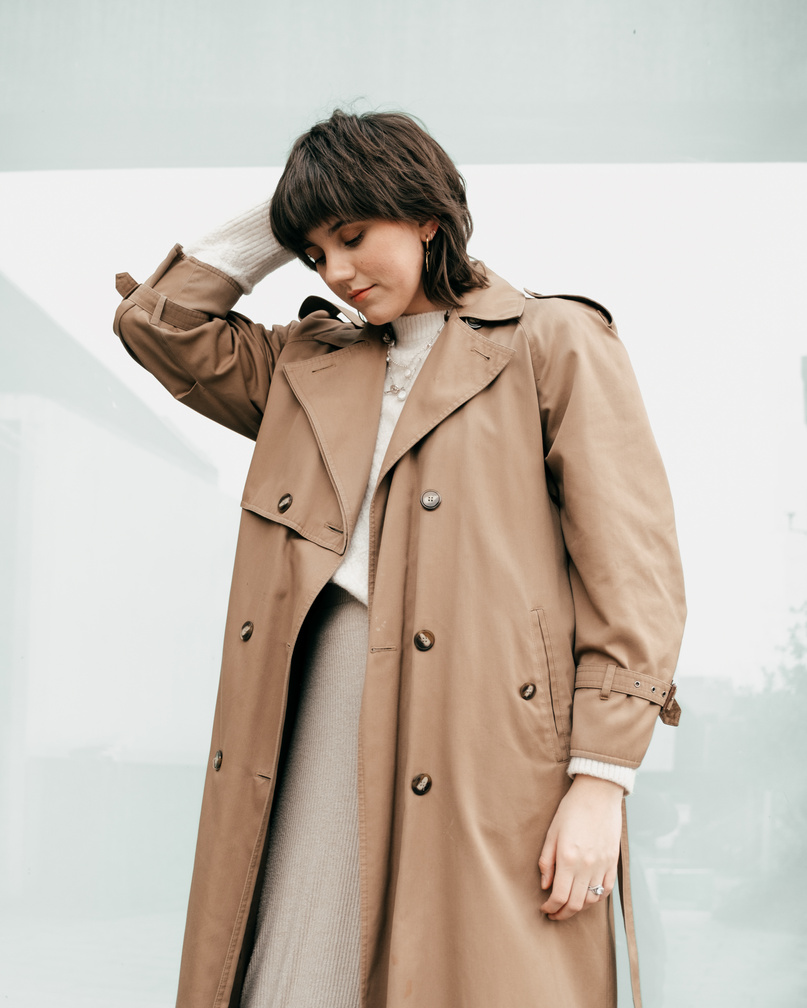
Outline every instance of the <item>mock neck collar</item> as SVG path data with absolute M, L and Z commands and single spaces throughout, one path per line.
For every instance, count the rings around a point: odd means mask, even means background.
M 395 336 L 397 346 L 402 349 L 415 348 L 420 346 L 438 333 L 444 322 L 445 312 L 440 310 L 401 316 L 391 323 Z

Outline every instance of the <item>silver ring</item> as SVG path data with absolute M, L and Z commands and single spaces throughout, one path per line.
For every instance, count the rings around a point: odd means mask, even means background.
M 593 892 L 597 897 L 604 895 L 605 891 L 604 887 L 601 885 L 596 885 L 594 886 L 589 886 L 587 891 Z

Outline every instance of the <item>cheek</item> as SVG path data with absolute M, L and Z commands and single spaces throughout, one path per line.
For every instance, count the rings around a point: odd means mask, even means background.
M 418 248 L 408 248 L 404 251 L 399 251 L 396 264 L 399 281 L 410 290 L 416 288 L 420 285 L 422 273 L 422 260 Z

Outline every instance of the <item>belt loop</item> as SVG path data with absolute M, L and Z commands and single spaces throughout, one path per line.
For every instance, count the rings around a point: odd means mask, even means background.
M 150 320 L 152 325 L 159 326 L 162 318 L 162 313 L 167 299 L 165 295 L 158 295 L 158 299 Z
M 614 678 L 617 668 L 616 664 L 609 664 L 606 668 L 606 670 L 601 689 L 600 696 L 600 700 L 607 700 L 610 695 Z

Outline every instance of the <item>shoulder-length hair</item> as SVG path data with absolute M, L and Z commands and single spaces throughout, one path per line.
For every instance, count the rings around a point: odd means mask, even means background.
M 317 268 L 305 251 L 311 231 L 327 222 L 337 220 L 348 222 L 376 219 L 422 223 L 435 218 L 439 226 L 430 244 L 429 271 L 422 274 L 425 296 L 435 305 L 457 307 L 466 292 L 489 285 L 482 272 L 468 256 L 467 244 L 472 232 L 472 219 L 468 209 L 464 179 L 444 150 L 412 117 L 401 113 L 367 113 L 358 115 L 336 110 L 329 119 L 315 125 L 295 142 L 271 202 L 271 227 L 278 241 L 293 252 L 311 269 Z

